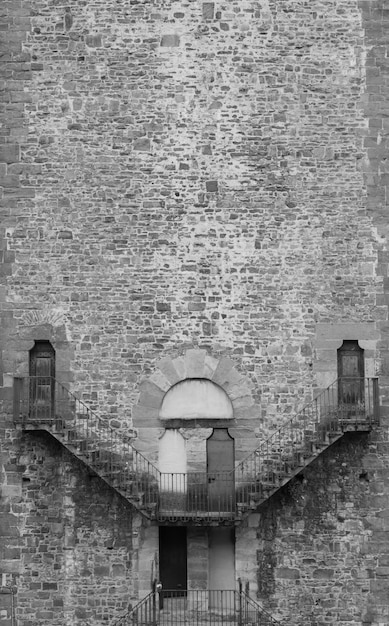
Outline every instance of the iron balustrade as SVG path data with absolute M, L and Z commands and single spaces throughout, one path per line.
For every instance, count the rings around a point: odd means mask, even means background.
M 337 380 L 300 411 L 285 422 L 252 452 L 235 466 L 234 470 L 236 501 L 237 510 L 244 511 L 257 505 L 296 474 L 323 450 L 346 432 L 354 432 L 370 430 L 378 423 L 379 415 L 378 378 L 360 378 L 354 377 L 351 381 L 361 389 L 358 402 L 347 402 L 340 394 L 343 380 Z
M 113 622 L 112 626 L 180 626 L 184 625 L 189 626 L 278 626 L 282 623 L 277 620 L 258 603 L 243 591 L 240 580 L 238 590 L 160 590 L 154 581 L 153 589 L 146 597 L 120 617 Z
M 14 391 L 14 419 L 25 428 L 46 429 L 106 481 L 146 515 L 161 522 L 210 524 L 215 523 L 233 523 L 254 508 L 297 473 L 322 451 L 346 432 L 369 430 L 378 422 L 378 378 L 353 379 L 343 386 L 344 379 L 336 381 L 299 412 L 284 423 L 254 451 L 237 464 L 232 472 L 213 472 L 161 473 L 150 461 L 134 448 L 123 432 L 113 428 L 59 382 L 50 377 L 15 378 Z M 347 402 L 353 385 L 359 385 L 358 402 Z M 345 387 L 349 391 L 345 399 L 341 394 Z
M 133 447 L 124 433 L 113 428 L 59 382 L 51 377 L 28 377 L 15 379 L 14 390 L 14 420 L 24 428 L 43 429 L 48 431 L 108 483 L 146 514 L 152 515 L 158 503 L 159 481 L 160 472 L 149 460 Z
M 206 521 L 221 522 L 235 519 L 235 505 L 234 476 L 229 472 L 208 473 L 204 472 L 189 472 L 185 473 L 160 473 L 160 493 L 157 517 L 160 522 L 166 520 L 173 521 Z

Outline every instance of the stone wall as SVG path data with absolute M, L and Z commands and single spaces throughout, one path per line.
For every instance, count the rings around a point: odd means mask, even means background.
M 388 521 L 387 494 L 389 479 L 388 446 L 387 429 L 369 436 L 362 434 L 350 434 L 335 444 L 262 507 L 259 513 L 252 515 L 245 526 L 237 530 L 237 570 L 242 579 L 249 582 L 250 590 L 272 611 L 296 624 L 302 623 L 317 626 L 328 624 L 345 624 L 371 625 L 386 624 L 389 615 L 388 596 Z
M 269 426 L 311 397 L 313 344 L 316 322 L 364 322 L 378 319 L 374 270 L 379 243 L 369 215 L 365 211 L 365 188 L 361 170 L 366 154 L 363 137 L 366 127 L 362 99 L 365 81 L 365 52 L 361 13 L 357 2 L 305 3 L 240 1 L 226 4 L 157 2 L 123 5 L 101 2 L 68 8 L 44 0 L 5 4 L 11 27 L 6 33 L 15 46 L 5 60 L 6 108 L 11 124 L 4 154 L 7 258 L 7 315 L 12 317 L 8 341 L 13 343 L 5 371 L 12 376 L 24 349 L 20 342 L 22 329 L 45 320 L 65 327 L 67 339 L 75 351 L 71 364 L 75 390 L 115 424 L 131 425 L 131 407 L 137 402 L 141 378 L 154 372 L 157 359 L 181 355 L 187 347 L 202 346 L 214 357 L 232 356 L 242 374 L 249 375 Z
M 51 0 L 4 0 L 0 9 L 0 27 L 4 35 L 1 60 L 1 110 L 7 122 L 0 136 L 1 216 L 1 435 L 2 441 L 1 558 L 7 589 L 16 586 L 18 624 L 102 624 L 147 590 L 156 564 L 157 528 L 145 526 L 123 502 L 50 441 L 16 433 L 12 420 L 12 378 L 28 373 L 28 352 L 37 338 L 51 340 L 57 352 L 57 375 L 114 427 L 147 439 L 143 392 L 162 363 L 175 363 L 195 348 L 212 363 L 228 359 L 250 391 L 239 433 L 247 448 L 298 409 L 311 399 L 313 390 L 328 383 L 335 372 L 336 349 L 342 337 L 368 342 L 369 375 L 380 375 L 382 427 L 367 441 L 351 439 L 326 455 L 237 531 L 237 571 L 273 612 L 294 624 L 380 624 L 388 622 L 387 415 L 389 376 L 387 204 L 387 2 L 383 0 L 232 0 L 228 2 L 106 1 L 60 4 Z M 198 540 L 204 565 L 204 536 L 199 533 Z
M 9 464 L 15 468 L 14 489 L 18 496 L 14 497 L 9 512 L 2 515 L 2 571 L 11 576 L 11 584 L 16 586 L 16 614 L 22 625 L 43 624 L 107 623 L 114 615 L 124 611 L 131 600 L 138 597 L 138 537 L 132 532 L 141 524 L 128 504 L 100 479 L 92 475 L 58 443 L 45 433 L 29 433 L 14 443 L 18 457 L 9 457 Z M 2 495 L 6 500 L 10 490 L 4 489 Z M 12 474 L 9 470 L 8 481 Z

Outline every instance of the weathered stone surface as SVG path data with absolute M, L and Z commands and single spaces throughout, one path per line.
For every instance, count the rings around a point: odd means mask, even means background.
M 38 445 L 33 435 L 17 436 L 12 419 L 11 376 L 28 374 L 28 352 L 36 339 L 49 340 L 56 346 L 59 378 L 126 437 L 139 427 L 138 445 L 157 462 L 159 392 L 139 396 L 141 380 L 150 380 L 162 391 L 187 376 L 206 376 L 234 394 L 236 451 L 240 459 L 336 377 L 336 349 L 344 338 L 359 339 L 366 352 L 366 373 L 380 375 L 381 428 L 371 435 L 367 445 L 341 448 L 288 489 L 237 531 L 236 571 L 265 604 L 289 623 L 384 624 L 388 616 L 387 565 L 381 561 L 388 551 L 388 464 L 387 437 L 389 397 L 388 244 L 388 21 L 384 2 L 350 0 L 300 2 L 233 0 L 229 3 L 119 3 L 111 0 L 65 4 L 36 0 L 7 0 L 2 16 L 2 113 L 5 120 L 1 148 L 1 282 L 2 430 L 7 458 L 0 471 L 3 490 L 0 509 L 5 525 L 0 547 L 6 575 L 17 584 L 17 619 L 24 626 L 31 622 L 53 626 L 107 623 L 147 591 L 157 567 L 157 530 L 143 529 L 100 482 L 98 488 L 75 461 L 60 459 L 47 442 Z M 191 459 L 204 453 L 204 432 L 191 433 Z M 202 368 L 184 359 L 189 350 L 201 350 Z M 206 580 L 191 551 L 194 583 Z

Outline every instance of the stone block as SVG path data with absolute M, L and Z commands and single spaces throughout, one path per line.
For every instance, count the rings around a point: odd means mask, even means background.
M 216 369 L 218 364 L 218 360 L 217 359 L 210 356 L 210 355 L 206 354 L 204 364 L 204 376 L 208 378 L 212 379 L 214 373 Z
M 149 407 L 153 407 L 159 410 L 161 406 L 163 394 L 159 396 L 153 394 L 146 391 L 142 391 L 140 397 L 139 402 L 139 406 Z
M 283 567 L 278 567 L 276 570 L 278 578 L 283 579 L 295 580 L 299 580 L 301 575 L 299 570 L 295 568 Z
M 142 138 L 136 139 L 133 143 L 133 149 L 136 151 L 146 152 L 150 152 L 151 150 L 151 143 L 149 139 L 144 137 L 140 137 Z
M 183 380 L 183 379 L 187 378 L 186 363 L 186 362 L 184 357 L 179 357 L 175 359 L 174 359 L 173 363 L 176 371 L 179 377 L 179 380 Z
M 164 35 L 163 35 L 160 42 L 160 46 L 163 47 L 179 47 L 180 45 L 180 37 L 176 34 L 166 34 Z
M 202 378 L 204 375 L 204 362 L 206 354 L 205 350 L 192 349 L 187 351 L 185 355 L 185 362 L 186 376 L 189 378 Z
M 211 181 L 206 181 L 206 190 L 209 194 L 210 192 L 214 193 L 218 192 L 218 181 L 214 180 L 209 180 Z M 219 108 L 221 107 L 217 107 L 213 105 L 213 108 Z
M 181 379 L 178 374 L 170 357 L 166 357 L 158 361 L 156 365 L 159 369 L 162 374 L 164 382 L 162 387 L 155 379 L 155 374 L 152 375 L 151 379 L 163 389 L 166 391 L 170 388 L 170 386 L 180 381 Z M 159 377 L 158 381 L 162 379 Z
M 18 144 L 2 144 L 0 147 L 0 162 L 10 163 L 14 163 L 20 161 L 20 148 Z
M 164 391 L 152 381 L 146 380 L 141 383 L 140 388 L 140 397 L 138 405 L 149 407 L 153 407 L 159 409 L 161 405 L 164 394 Z
M 214 382 L 222 386 L 226 382 L 229 380 L 229 376 L 231 372 L 234 368 L 235 364 L 232 360 L 226 357 L 222 357 L 219 362 L 212 378 Z
M 101 34 L 94 34 L 90 35 L 85 36 L 85 42 L 88 47 L 94 48 L 98 48 L 102 47 L 102 38 Z
M 171 386 L 171 385 L 167 379 L 164 374 L 158 370 L 152 374 L 150 378 L 150 382 L 157 386 L 163 393 L 164 394 L 168 391 Z
M 135 428 L 147 425 L 149 427 L 156 427 L 159 425 L 159 421 L 158 417 L 159 415 L 159 411 L 157 407 L 152 407 L 137 405 L 133 407 L 132 412 L 133 423 Z
M 214 2 L 203 2 L 202 6 L 203 18 L 206 20 L 213 20 L 214 18 L 215 4 Z

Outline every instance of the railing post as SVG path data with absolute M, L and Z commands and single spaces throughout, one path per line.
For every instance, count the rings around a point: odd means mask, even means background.
M 238 579 L 239 591 L 239 597 L 238 618 L 238 626 L 242 626 L 243 624 L 243 595 L 242 582 L 240 578 Z
M 378 378 L 376 377 L 372 379 L 373 387 L 373 416 L 374 424 L 379 424 L 380 411 L 379 402 L 379 397 Z
M 155 580 L 156 586 L 156 591 L 158 594 L 158 610 L 163 610 L 163 601 L 164 603 L 163 589 L 162 584 L 159 582 L 158 584 Z
M 21 406 L 21 400 L 23 388 L 23 384 L 24 378 L 14 378 L 13 393 L 13 418 L 16 423 L 20 420 Z M 24 414 L 22 420 L 22 425 L 24 426 L 26 417 Z
M 157 626 L 157 600 L 156 596 L 157 592 L 157 583 L 155 579 L 153 580 L 152 589 L 153 592 L 152 597 L 152 618 L 153 626 Z

